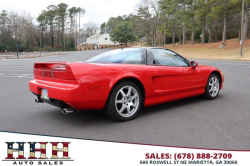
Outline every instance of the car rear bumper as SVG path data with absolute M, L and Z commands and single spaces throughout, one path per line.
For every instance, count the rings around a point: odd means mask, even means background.
M 42 89 L 47 89 L 49 100 L 41 99 L 43 101 L 49 104 L 62 108 L 64 107 L 64 108 L 68 106 L 78 110 L 85 109 L 102 109 L 105 105 L 105 101 L 86 101 L 84 98 L 84 93 L 83 88 L 82 88 L 77 84 L 69 84 L 53 82 L 40 80 L 32 79 L 34 80 L 29 81 L 29 87 L 31 92 L 33 92 L 36 96 L 41 97 Z

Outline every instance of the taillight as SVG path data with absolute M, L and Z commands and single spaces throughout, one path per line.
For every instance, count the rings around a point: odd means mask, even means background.
M 34 67 L 34 75 L 36 76 L 40 76 L 50 78 L 60 79 L 67 80 L 75 80 L 74 74 L 69 66 L 70 65 L 64 64 L 56 64 L 46 63 L 44 64 L 35 64 Z

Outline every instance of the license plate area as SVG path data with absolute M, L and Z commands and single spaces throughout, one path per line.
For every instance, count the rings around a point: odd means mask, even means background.
M 42 91 L 41 98 L 47 100 L 49 100 L 48 93 L 47 89 L 42 89 Z

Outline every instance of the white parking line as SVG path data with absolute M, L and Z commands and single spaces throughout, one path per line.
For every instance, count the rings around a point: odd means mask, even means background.
M 11 76 L 1 76 L 0 74 L 0 78 L 31 78 L 31 79 L 35 77 L 25 77 Z
M 5 78 L 5 77 L 12 78 L 33 78 L 33 74 L 16 74 L 4 73 L 0 73 L 0 77 Z
M 24 77 L 30 75 L 28 74 L 24 74 L 26 75 L 17 76 L 20 77 Z
M 0 74 L 5 75 L 21 75 L 23 74 L 19 74 L 7 73 L 0 73 Z
M 27 68 L 23 69 L 11 68 L 10 69 L 6 68 L 2 69 L 0 69 L 1 70 L 9 71 L 18 70 L 22 70 L 20 71 L 25 70 L 29 70 L 29 71 L 33 69 L 27 69 L 29 68 L 25 69 Z
M 16 76 L 0 76 L 0 78 L 19 78 Z
M 0 67 L 0 69 L 8 70 L 6 69 L 10 70 L 8 69 L 13 69 L 18 70 L 18 69 L 22 70 L 31 69 L 32 70 L 34 68 L 28 67 L 24 67 L 20 68 L 13 66 L 15 67 Z
M 17 68 L 33 68 L 34 66 L 33 65 L 25 66 L 20 66 L 9 64 L 7 65 L 0 65 L 0 68 L 14 68 L 12 67 Z
M 10 70 L 12 69 L 7 70 L 3 69 L 5 70 L 1 69 L 0 70 L 1 71 L 32 71 L 32 69 L 30 70 L 15 70 L 17 69 L 14 70 Z

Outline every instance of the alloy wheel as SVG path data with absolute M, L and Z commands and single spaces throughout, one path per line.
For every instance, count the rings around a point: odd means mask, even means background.
M 218 94 L 219 90 L 219 81 L 217 77 L 212 77 L 209 82 L 209 94 L 213 97 L 214 97 Z
M 138 108 L 139 104 L 139 95 L 137 91 L 134 87 L 130 86 L 124 86 L 118 91 L 115 99 L 115 103 L 116 111 L 123 117 L 130 117 L 135 114 Z

